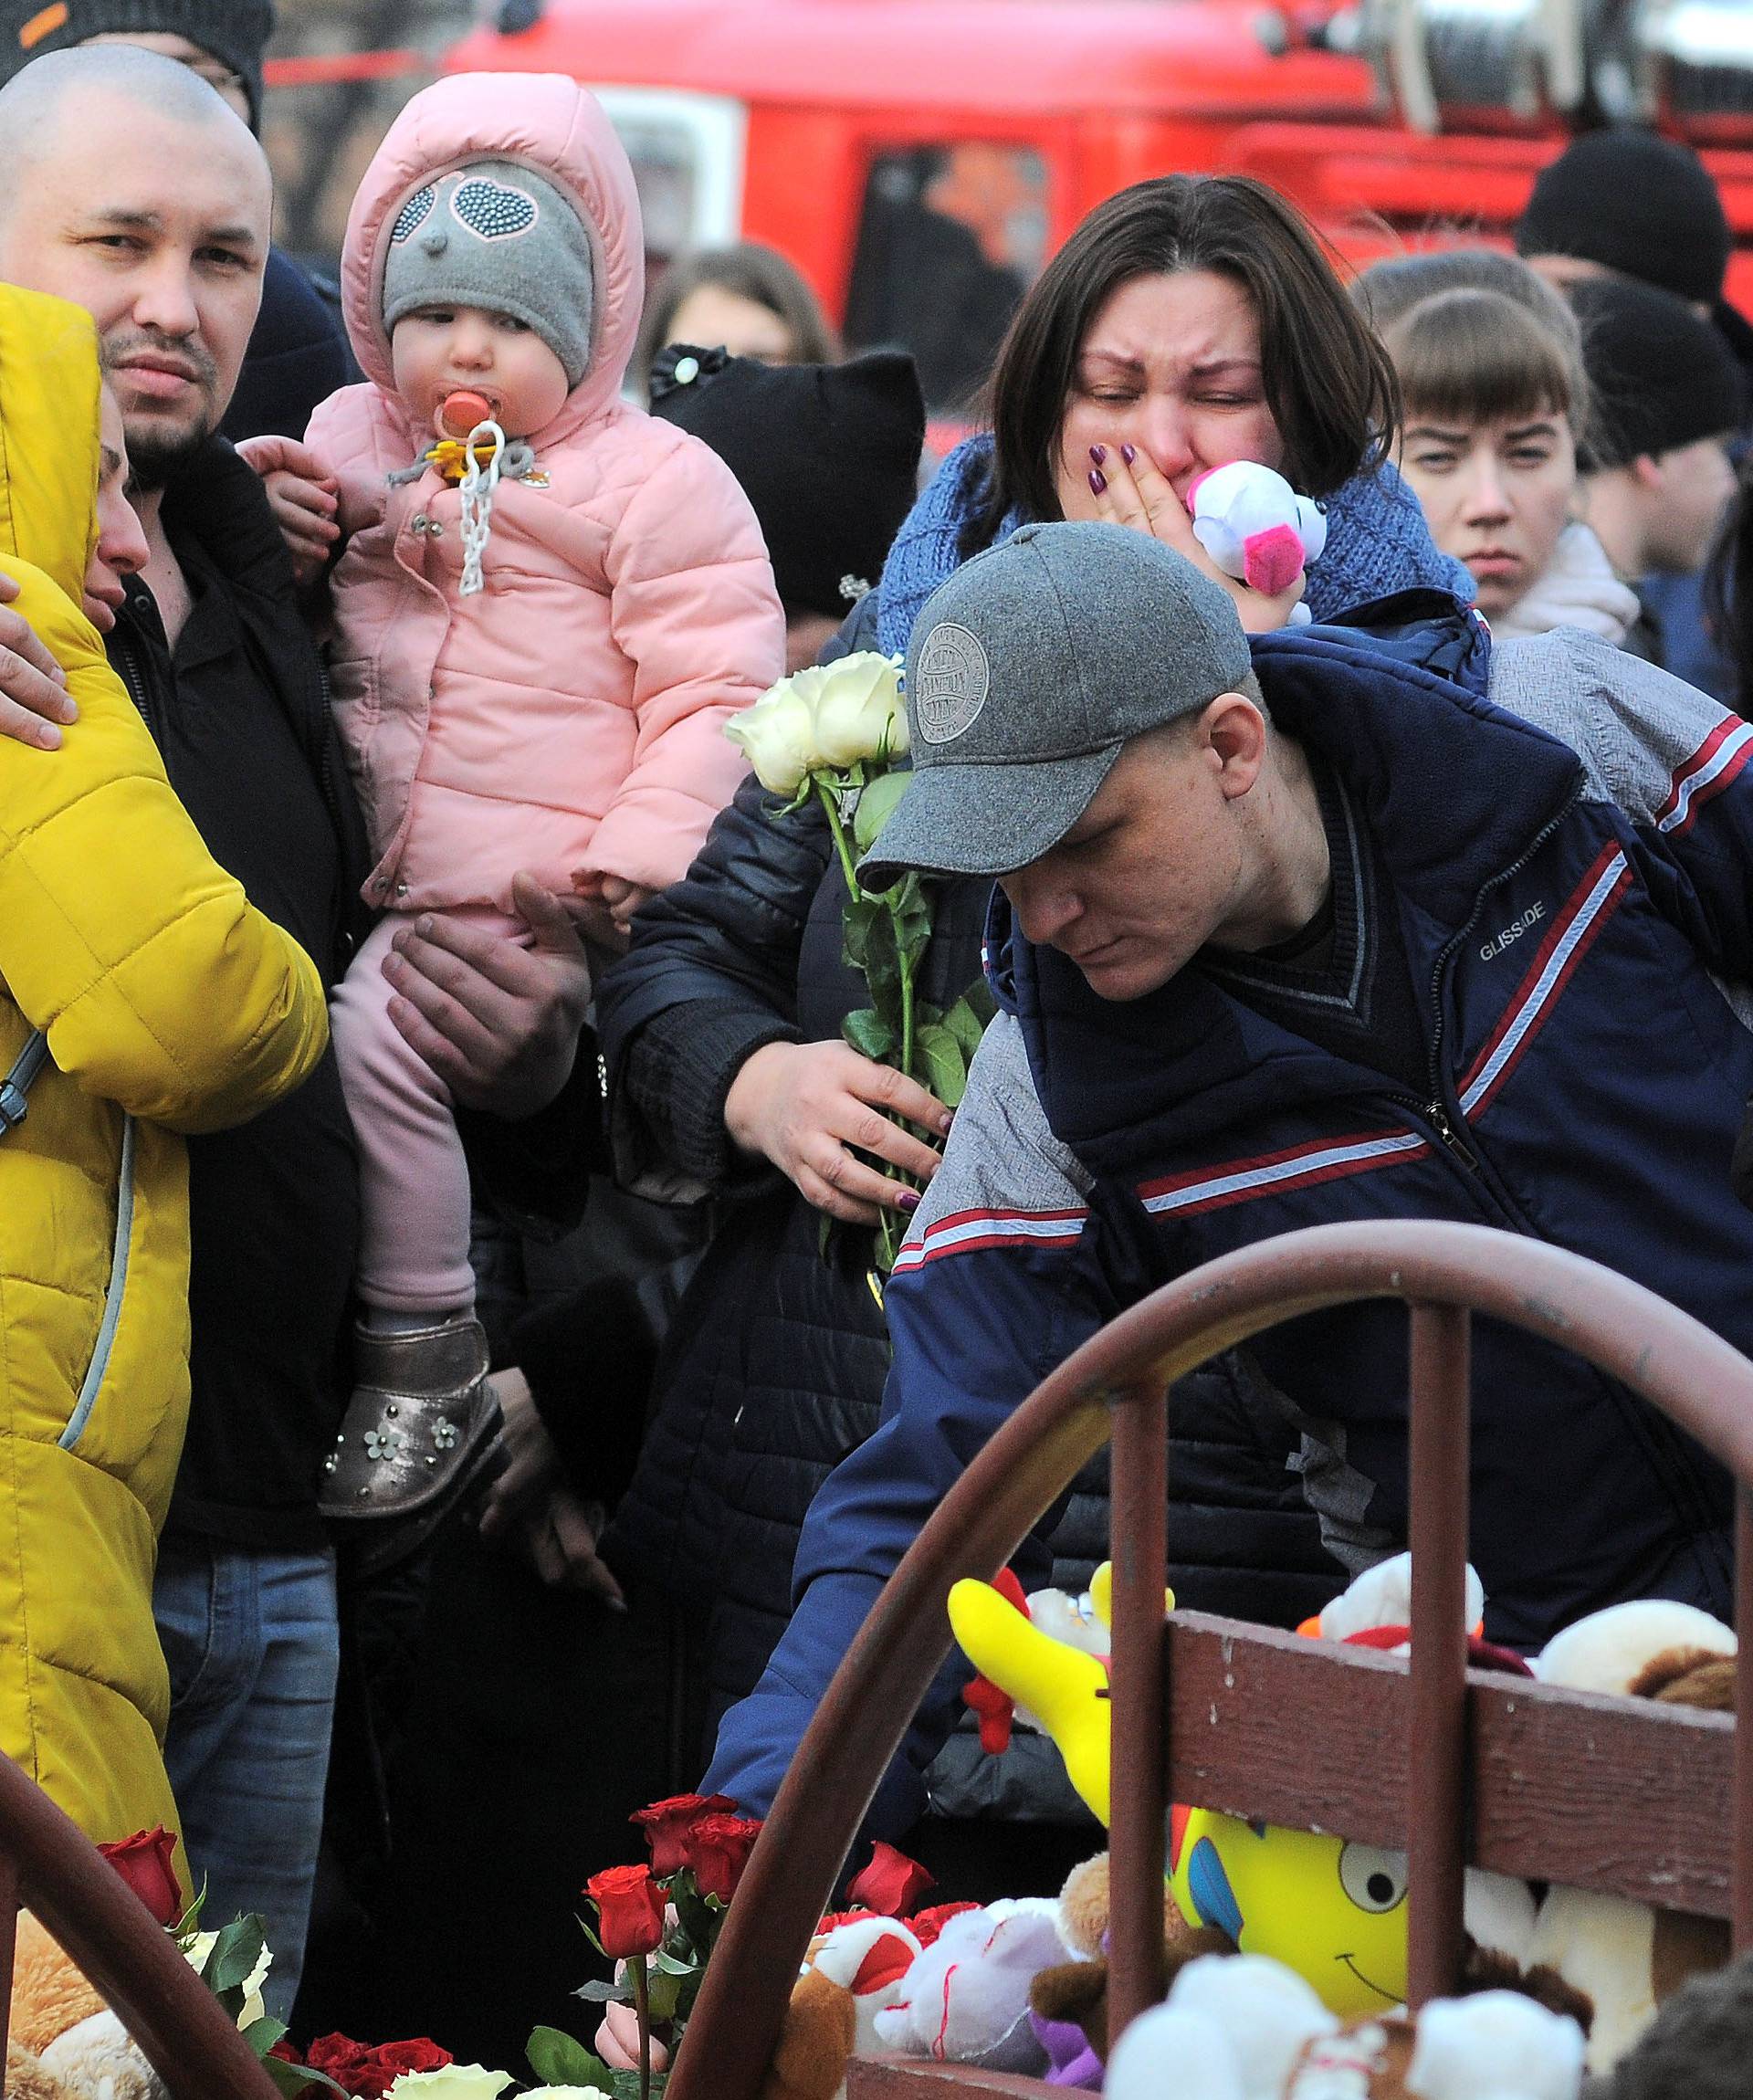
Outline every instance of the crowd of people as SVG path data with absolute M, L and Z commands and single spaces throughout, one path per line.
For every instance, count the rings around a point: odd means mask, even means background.
M 975 431 L 935 461 L 912 362 L 885 350 L 850 359 L 792 266 L 752 247 L 677 260 L 649 299 L 633 170 L 595 99 L 560 75 L 450 79 L 412 100 L 364 173 L 332 295 L 276 248 L 258 124 L 269 6 L 1 8 L 0 396 L 0 1357 L 6 1411 L 0 1742 L 95 1839 L 166 1824 L 212 1917 L 261 1912 L 275 1955 L 268 2009 L 308 2027 L 429 2027 L 504 2060 L 580 1960 L 562 1921 L 643 1800 L 698 1785 L 762 1814 L 868 1603 L 971 1454 L 1076 1344 L 1156 1286 L 1233 1246 L 1336 1218 L 1460 1218 L 1562 1244 L 1638 1278 L 1748 1349 L 1753 1179 L 1736 1160 L 1752 1071 L 1753 482 L 1737 493 L 1753 338 L 1724 297 L 1731 232 L 1696 156 L 1639 131 L 1582 136 L 1539 177 L 1510 254 L 1457 240 L 1342 278 L 1293 205 L 1251 179 L 1166 174 L 1114 195 L 1068 236 L 1010 320 Z M 1293 1626 L 1404 1539 L 1403 1324 L 1376 1305 L 1302 1320 L 1193 1373 L 1173 1393 L 1170 1579 L 1182 1604 Z M 1604 1603 L 1659 1595 L 1728 1615 L 1730 1483 L 1626 1391 L 1495 1328 L 1475 1348 L 1475 1538 L 1493 1640 L 1527 1650 Z M 764 791 L 724 728 L 782 675 L 866 649 L 905 659 L 912 772 L 860 878 L 926 877 L 933 916 L 919 995 L 944 1009 L 983 971 L 996 1008 L 957 1109 L 845 1037 L 865 991 L 842 953 L 845 877 L 824 808 Z M 1045 1744 L 986 1758 L 944 1677 L 871 1811 L 962 1896 L 1054 1887 L 1089 1834 Z M 1237 460 L 1274 468 L 1325 512 L 1325 545 L 1283 589 L 1257 590 L 1211 560 L 1188 511 L 1200 477 Z M 1096 1464 L 1023 1555 L 1024 1573 L 1080 1588 L 1105 1546 L 1107 1481 Z M 495 1911 L 494 1992 L 458 1920 Z M 908 1222 L 892 1276 L 873 1269 L 873 1225 Z

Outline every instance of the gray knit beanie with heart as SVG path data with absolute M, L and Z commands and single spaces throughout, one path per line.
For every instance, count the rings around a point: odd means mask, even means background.
M 594 301 L 594 270 L 589 236 L 578 213 L 551 181 L 518 163 L 487 158 L 430 180 L 407 198 L 390 230 L 381 304 L 386 333 L 415 309 L 449 304 L 507 313 L 529 326 L 554 353 L 565 371 L 569 388 L 577 386 L 589 366 Z

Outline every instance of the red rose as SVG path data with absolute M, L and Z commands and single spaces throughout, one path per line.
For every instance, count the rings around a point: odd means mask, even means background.
M 310 2045 L 305 2057 L 306 2067 L 323 2074 L 350 2094 L 357 2095 L 362 2091 L 361 2080 L 367 2074 L 372 2050 L 337 2032 L 313 2040 Z
M 297 2048 L 284 2035 L 270 2046 L 267 2053 L 270 2056 L 297 2067 L 305 2067 L 305 2060 Z
M 686 1834 L 687 1864 L 691 1868 L 700 1891 L 728 1904 L 733 1895 L 761 1826 L 760 1820 L 717 1813 L 701 1817 Z
M 587 1882 L 584 1892 L 597 1906 L 600 1912 L 599 1937 L 605 1953 L 614 1958 L 644 1956 L 655 1951 L 661 1944 L 665 1923 L 665 1896 L 646 1865 L 625 1865 L 604 1870 Z
M 407 2073 L 430 2071 L 441 2068 L 454 2062 L 451 2053 L 428 2038 L 417 2038 L 379 2045 L 366 2055 L 355 2090 L 361 2100 L 382 2100 L 397 2078 Z
M 323 2073 L 358 2100 L 382 2100 L 396 2079 L 406 2073 L 438 2069 L 453 2062 L 452 2054 L 426 2037 L 369 2047 L 336 2032 L 313 2041 L 304 2060 L 306 2067 Z
M 904 1917 L 917 1906 L 924 1892 L 935 1885 L 935 1876 L 885 1841 L 875 1841 L 871 1861 L 847 1887 L 847 1898 L 889 1916 Z
M 980 1906 L 971 1901 L 956 1901 L 935 1906 L 916 1913 L 906 1922 L 923 1949 L 933 1944 L 951 1917 Z
M 168 1927 L 180 1922 L 186 1906 L 172 1862 L 178 1838 L 160 1825 L 150 1832 L 142 1831 L 121 1842 L 98 1847 L 160 1924 Z
M 667 1877 L 688 1865 L 686 1837 L 689 1828 L 704 1815 L 732 1811 L 736 1804 L 727 1796 L 689 1793 L 659 1801 L 634 1813 L 628 1820 L 642 1830 L 651 1852 L 651 1870 L 656 1876 Z

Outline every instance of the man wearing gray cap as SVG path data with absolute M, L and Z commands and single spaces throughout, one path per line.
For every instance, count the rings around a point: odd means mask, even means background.
M 997 877 L 987 950 L 999 1010 L 887 1294 L 895 1362 L 881 1429 L 832 1475 L 814 1504 L 796 1561 L 794 1617 L 757 1691 L 726 1717 L 705 1786 L 762 1813 L 835 1665 L 886 1576 L 960 1469 L 1036 1382 L 1113 1314 L 1200 1263 L 1275 1234 L 1342 1219 L 1446 1218 L 1529 1234 L 1621 1269 L 1753 1349 L 1753 1222 L 1727 1179 L 1753 1047 L 1708 973 L 1745 978 L 1753 947 L 1753 730 L 1659 672 L 1569 631 L 1493 652 L 1475 621 L 1435 637 L 1415 605 L 1387 635 L 1328 625 L 1245 640 L 1226 595 L 1164 545 L 1107 524 L 1030 526 L 960 570 L 921 613 L 908 659 L 914 779 L 861 871 L 878 885 L 908 868 Z M 1625 1597 L 1672 1596 L 1727 1614 L 1729 1483 L 1714 1463 L 1628 1392 L 1543 1343 L 1482 1323 L 1475 1335 L 1473 1557 L 1485 1582 L 1490 1637 L 1528 1649 L 1581 1613 Z M 1213 1500 L 1244 1524 L 1296 1472 L 1335 1556 L 1333 1585 L 1404 1537 L 1404 1314 L 1365 1303 L 1292 1322 L 1173 1395 L 1175 1441 L 1231 1447 Z M 877 1794 L 871 1827 L 895 1835 L 919 1811 L 918 1780 L 954 1701 L 951 1671 Z M 1282 1429 L 1247 1448 L 1208 1419 L 1230 1391 L 1264 1383 L 1282 1403 Z

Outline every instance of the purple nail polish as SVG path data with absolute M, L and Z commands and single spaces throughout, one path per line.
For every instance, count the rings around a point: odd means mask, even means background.
M 1095 443 L 1088 447 L 1090 459 L 1098 467 L 1105 463 L 1107 456 L 1107 446 Z
M 1098 496 L 1106 492 L 1107 486 L 1105 475 L 1097 468 L 1092 467 L 1088 474 L 1088 482 L 1093 493 Z
M 1125 463 L 1129 467 L 1136 461 L 1136 448 L 1128 443 L 1121 446 L 1121 456 Z
M 898 1192 L 896 1200 L 899 1208 L 909 1214 L 918 1207 L 921 1199 L 918 1192 L 909 1189 L 903 1189 Z

